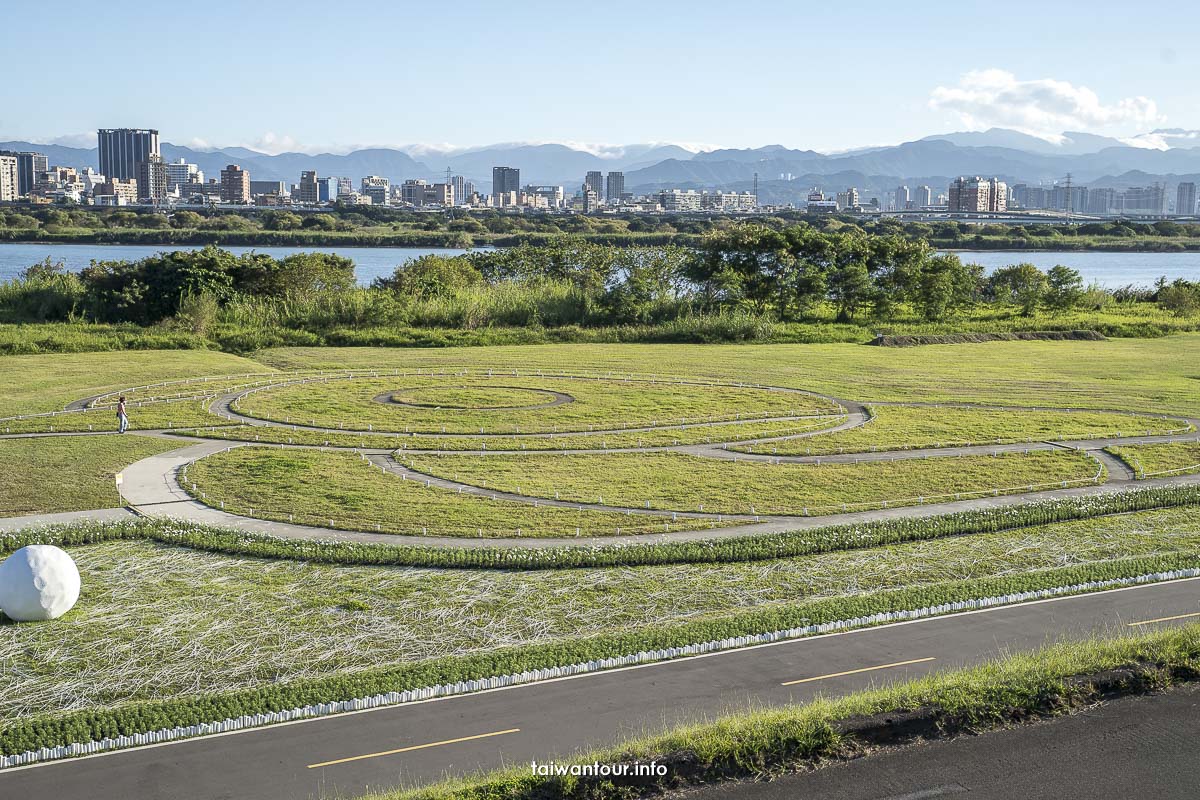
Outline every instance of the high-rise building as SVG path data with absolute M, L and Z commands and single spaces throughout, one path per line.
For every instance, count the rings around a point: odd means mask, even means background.
M 585 181 L 581 188 L 582 202 L 582 211 L 586 214 L 595 211 L 600 202 L 600 195 L 589 182 Z M 589 180 L 592 175 L 600 176 L 600 172 L 588 172 Z
M 602 173 L 599 171 L 588 171 L 585 176 L 584 187 L 593 192 L 598 199 L 604 197 L 604 182 Z
M 247 204 L 251 201 L 250 173 L 239 166 L 232 164 L 221 170 L 220 176 L 221 194 L 221 201 L 229 203 Z
M 320 196 L 319 183 L 316 171 L 302 171 L 300 181 L 292 198 L 298 203 L 306 205 L 314 205 L 320 202 Z
M 895 191 L 893 207 L 895 211 L 902 211 L 907 209 L 909 204 L 909 188 L 903 185 L 897 187 Z
M 336 201 L 339 195 L 339 178 L 335 177 L 326 177 L 328 178 L 318 179 L 318 202 L 332 202 Z
M 1177 188 L 1176 215 L 1185 216 L 1191 216 L 1195 214 L 1196 210 L 1196 184 L 1193 182 L 1180 182 Z
M 168 193 L 168 175 L 167 166 L 160 155 L 150 155 L 147 159 L 138 164 L 138 190 L 139 198 L 157 204 L 165 201 Z
M 625 189 L 624 174 L 620 171 L 610 171 L 606 176 L 605 197 L 609 204 L 615 204 L 620 202 Z
M 17 200 L 19 183 L 18 160 L 15 155 L 0 154 L 0 202 L 11 202 Z
M 492 193 L 494 197 L 506 197 L 509 193 L 520 194 L 520 171 L 516 168 L 499 166 L 493 168 Z
M 1120 193 L 1117 198 L 1118 211 L 1125 214 L 1144 216 L 1162 216 L 1166 214 L 1167 206 L 1165 186 L 1158 184 L 1148 187 L 1131 187 Z
M 995 178 L 987 179 L 976 176 L 971 178 L 959 177 L 950 185 L 948 193 L 948 209 L 952 212 L 967 212 L 972 213 L 991 212 L 998 213 L 1007 211 L 1007 184 Z
M 856 187 L 850 187 L 845 191 L 837 193 L 836 197 L 837 211 L 850 210 L 860 208 L 860 202 L 859 193 Z
M 1089 214 L 1111 214 L 1117 210 L 1117 191 L 1112 188 L 1091 188 L 1088 192 L 1088 201 L 1086 209 Z
M 176 161 L 166 164 L 168 189 L 172 191 L 188 184 L 204 183 L 204 176 L 196 164 L 186 162 L 182 157 Z
M 159 156 L 159 135 L 157 130 L 147 129 L 99 129 L 98 135 L 99 172 L 109 178 L 118 178 L 123 180 L 137 179 L 140 163 L 147 161 L 150 156 Z
M 453 196 L 452 200 L 452 204 L 457 205 L 462 205 L 469 199 L 465 192 L 466 185 L 465 177 L 461 175 L 455 175 L 450 178 Z
M 385 177 L 370 175 L 361 179 L 361 193 L 371 198 L 372 205 L 387 205 L 389 201 L 390 191 L 390 180 Z
M 931 206 L 933 200 L 932 189 L 927 185 L 921 185 L 916 188 L 913 199 L 913 203 L 916 208 Z
M 423 180 L 409 179 L 402 184 L 400 198 L 403 203 L 418 207 L 427 206 L 449 206 L 453 204 L 453 188 L 451 184 L 443 183 L 435 183 L 431 184 Z
M 49 170 L 48 160 L 46 155 L 34 152 L 24 152 L 0 151 L 0 155 L 16 157 L 18 176 L 17 196 L 28 196 L 36 184 L 38 175 Z

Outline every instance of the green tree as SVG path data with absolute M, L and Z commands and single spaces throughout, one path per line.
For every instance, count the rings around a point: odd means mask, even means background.
M 1044 299 L 1046 307 L 1055 311 L 1065 311 L 1077 306 L 1084 294 L 1084 287 L 1082 277 L 1078 271 L 1062 265 L 1056 265 L 1047 272 L 1047 284 Z
M 1028 316 L 1032 315 L 1041 303 L 1047 291 L 1048 283 L 1046 275 L 1035 266 L 1027 262 L 1001 268 L 993 273 L 989 282 L 993 295 L 997 300 L 1014 304 L 1020 308 L 1023 315 Z

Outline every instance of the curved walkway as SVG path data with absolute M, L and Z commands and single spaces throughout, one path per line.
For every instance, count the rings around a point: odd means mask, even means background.
M 514 389 L 552 396 L 552 400 L 535 404 L 524 405 L 464 407 L 446 406 L 405 402 L 396 399 L 395 395 L 402 390 L 392 390 L 381 393 L 372 398 L 372 402 L 388 405 L 396 405 L 406 407 L 422 409 L 439 409 L 481 411 L 498 410 L 531 410 L 549 408 L 575 402 L 575 398 L 568 394 L 556 391 L 543 389 L 532 389 L 525 387 L 496 385 L 487 388 Z
M 491 490 L 418 472 L 397 462 L 389 449 L 270 444 L 240 440 L 197 440 L 178 430 L 148 430 L 135 433 L 194 443 L 133 463 L 124 469 L 123 498 L 136 513 L 149 517 L 176 519 L 258 532 L 288 538 L 394 544 L 400 542 L 438 547 L 514 547 L 577 546 L 707 540 L 791 531 L 888 519 L 927 517 L 975 509 L 1009 507 L 1039 500 L 1109 494 L 1134 484 L 1134 472 L 1120 459 L 1103 451 L 1104 447 L 1200 440 L 1200 420 L 1170 414 L 1144 413 L 1158 418 L 1179 420 L 1197 428 L 1188 433 L 989 445 L 977 445 L 805 456 L 783 456 L 735 451 L 726 448 L 817 436 L 862 426 L 872 418 L 866 404 L 797 389 L 779 389 L 825 400 L 843 408 L 845 418 L 837 425 L 790 435 L 723 443 L 564 451 L 572 454 L 671 451 L 709 458 L 803 464 L 871 462 L 986 455 L 1008 452 L 1059 449 L 1083 451 L 1106 468 L 1109 478 L 1105 484 L 1041 490 L 889 508 L 878 508 L 810 516 L 731 514 L 674 511 L 571 502 Z M 250 445 L 303 449 L 333 449 L 357 452 L 385 471 L 457 493 L 519 503 L 660 517 L 711 520 L 713 528 L 646 534 L 570 538 L 417 536 L 340 530 L 244 517 L 216 509 L 193 498 L 177 480 L 183 466 L 216 453 Z M 236 400 L 264 387 L 225 393 L 210 403 L 211 412 L 252 426 L 293 428 L 332 433 L 368 433 L 405 440 L 412 434 L 380 433 L 316 427 L 259 419 L 240 414 L 231 407 Z M 73 520 L 122 518 L 130 512 L 120 509 L 108 509 L 63 515 L 37 515 L 0 520 L 0 531 Z M 1105 412 L 1101 409 L 1034 407 L 917 402 L 872 404 L 1012 411 L 1047 410 Z M 573 433 L 569 435 L 599 435 L 744 423 L 731 421 Z M 1200 475 L 1179 475 L 1135 482 L 1138 487 L 1200 485 Z M 454 436 L 524 438 L 566 435 L 542 433 L 521 434 L 420 434 L 433 437 Z M 110 431 L 12 434 L 5 438 L 34 438 L 42 436 L 107 435 Z M 490 450 L 486 451 L 453 451 L 457 454 L 554 453 L 559 451 Z M 84 398 L 68 406 L 83 409 L 95 398 Z M 404 450 L 416 454 L 446 451 Z M 778 419 L 813 419 L 805 416 Z

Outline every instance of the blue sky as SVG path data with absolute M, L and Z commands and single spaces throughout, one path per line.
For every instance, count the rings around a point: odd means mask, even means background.
M 932 133 L 1000 125 L 1048 135 L 1068 128 L 1125 137 L 1157 127 L 1200 128 L 1200 49 L 1196 42 L 1200 11 L 1195 3 L 1162 1 L 1144 11 L 1111 2 L 817 2 L 625 2 L 391 2 L 267 0 L 152 3 L 9 0 L 4 10 L 6 79 L 0 82 L 0 138 L 44 141 L 109 126 L 157 126 L 165 140 L 179 144 L 244 145 L 274 151 L 420 142 L 463 146 L 504 141 L 563 141 L 611 144 L 662 141 L 745 147 L 776 143 L 825 151 L 908 140 Z

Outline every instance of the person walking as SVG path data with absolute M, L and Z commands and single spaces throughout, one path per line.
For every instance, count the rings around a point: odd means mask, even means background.
M 126 397 L 120 396 L 117 406 L 118 432 L 122 434 L 128 430 L 129 422 L 126 409 Z

